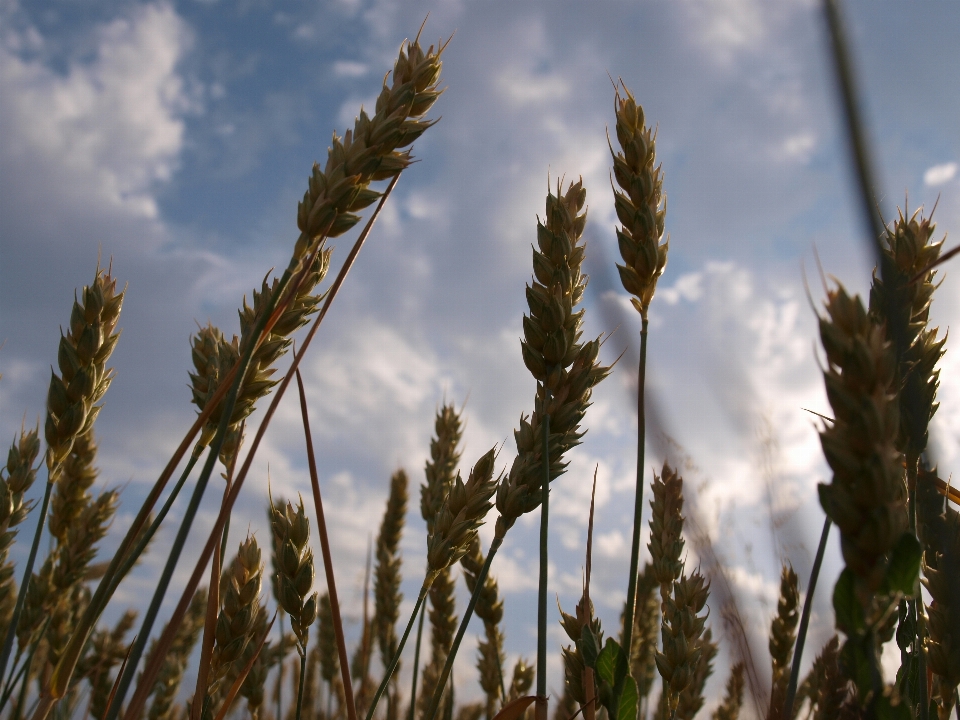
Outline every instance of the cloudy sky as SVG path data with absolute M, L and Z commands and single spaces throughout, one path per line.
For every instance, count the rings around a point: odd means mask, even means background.
M 613 121 L 612 78 L 622 77 L 656 125 L 668 199 L 669 263 L 652 306 L 648 378 L 655 421 L 647 449 L 647 476 L 667 458 L 683 467 L 691 516 L 712 538 L 765 667 L 764 634 L 774 607 L 780 561 L 789 559 L 806 579 L 823 517 L 815 499 L 816 483 L 828 479 L 810 409 L 828 412 L 817 366 L 815 312 L 804 291 L 804 268 L 816 306 L 824 297 L 815 262 L 859 293 L 868 287 L 871 262 L 863 242 L 816 1 L 684 0 L 678 2 L 397 0 L 106 2 L 1 0 L 0 19 L 0 439 L 41 418 L 49 371 L 75 288 L 92 281 L 99 253 L 128 288 L 114 363 L 117 375 L 99 420 L 101 483 L 123 487 L 120 533 L 195 414 L 188 393 L 189 340 L 199 321 L 237 333 L 236 308 L 272 267 L 284 267 L 297 234 L 294 215 L 313 161 L 324 160 L 331 133 L 349 128 L 361 105 L 371 107 L 402 40 L 413 35 L 429 12 L 424 39 L 454 38 L 444 54 L 444 93 L 432 114 L 443 119 L 414 146 L 420 162 L 406 171 L 306 360 L 305 377 L 349 634 L 358 632 L 365 552 L 380 519 L 389 475 L 401 465 L 420 483 L 435 410 L 444 398 L 467 406 L 463 473 L 493 443 L 507 442 L 499 462 L 509 466 L 516 420 L 532 408 L 534 385 L 520 358 L 519 340 L 532 243 L 549 178 L 583 176 L 589 205 L 587 335 L 610 333 L 603 359 L 625 358 L 595 394 L 586 438 L 552 493 L 551 590 L 567 608 L 579 597 L 591 477 L 598 471 L 594 596 L 607 629 L 616 628 L 625 590 L 633 500 L 636 421 L 631 383 L 639 323 L 616 282 L 614 220 L 605 130 Z M 937 206 L 938 236 L 960 227 L 960 93 L 950 68 L 960 67 L 960 5 L 858 0 L 845 7 L 878 169 L 883 212 Z M 309 493 L 298 407 L 292 394 L 280 407 L 234 518 L 235 542 L 247 526 L 263 535 L 268 468 L 276 494 Z M 493 568 L 507 601 L 509 657 L 535 652 L 536 517 L 517 524 Z M 946 356 L 932 446 L 944 476 L 960 461 L 960 366 L 953 351 Z M 404 542 L 407 607 L 418 588 L 426 538 L 414 493 Z M 138 574 L 121 588 L 118 605 L 143 603 L 173 534 L 165 530 Z M 949 272 L 934 305 L 935 322 L 946 328 L 958 320 L 960 289 Z M 213 520 L 217 493 L 211 491 L 195 527 L 198 544 Z M 470 647 L 457 674 L 465 697 L 475 694 Z M 829 634 L 828 605 L 816 604 L 814 642 Z M 821 587 L 829 587 L 840 566 L 833 545 Z M 335 269 L 353 239 L 337 241 Z M 560 689 L 558 652 L 550 684 Z

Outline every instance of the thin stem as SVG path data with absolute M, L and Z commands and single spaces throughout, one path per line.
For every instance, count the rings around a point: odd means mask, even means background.
M 645 369 L 647 349 L 648 319 L 643 316 L 640 337 L 640 354 L 638 366 L 638 391 L 637 412 L 638 424 L 635 502 L 631 554 L 624 623 L 623 648 L 627 658 L 631 657 L 632 638 L 635 622 L 636 591 L 638 579 L 640 546 L 642 526 L 645 450 L 645 409 L 644 404 L 645 390 Z
M 425 608 L 421 610 L 415 647 L 415 651 L 413 663 L 409 720 L 415 720 L 416 695 L 417 691 L 418 669 L 421 644 L 425 615 Z
M 10 620 L 0 659 L 0 680 L 4 677 L 11 652 L 18 625 L 33 572 L 39 545 L 48 509 L 51 494 L 57 475 L 49 475 L 46 485 L 36 529 L 27 563 L 25 568 L 22 582 L 13 613 Z M 59 475 L 59 468 L 53 468 L 50 473 L 56 471 Z
M 310 428 L 304 387 L 301 375 L 298 368 L 295 373 L 297 381 L 308 460 L 312 491 L 317 519 L 319 536 L 337 646 L 342 680 L 345 690 L 348 720 L 357 720 L 357 712 L 350 674 L 349 663 L 343 630 L 332 560 L 332 556 L 325 519 L 314 450 Z
M 494 557 L 503 541 L 501 537 L 495 535 L 485 561 L 477 577 L 475 588 L 465 611 L 450 651 L 447 656 L 443 670 L 438 680 L 430 706 L 422 720 L 435 720 L 443 693 L 444 687 L 452 669 L 454 661 L 470 620 L 471 619 Z M 366 719 L 371 720 L 372 714 Z
M 783 718 L 793 718 L 793 710 L 799 677 L 800 665 L 810 618 L 814 594 L 823 559 L 831 525 L 831 520 L 828 515 L 825 519 L 817 552 L 814 562 L 801 616 L 789 682 L 786 694 Z
M 366 716 L 366 720 L 372 720 L 378 703 L 391 679 L 417 616 L 423 604 L 432 581 L 428 576 L 420 591 L 413 612 L 408 621 L 396 651 L 389 665 L 385 670 L 384 676 L 372 700 Z
M 284 641 L 284 624 L 283 622 L 284 614 L 281 608 L 278 611 L 280 618 L 280 637 L 278 645 L 279 649 L 278 656 L 278 675 L 277 696 L 276 700 L 277 704 L 277 719 L 283 718 L 282 711 L 282 700 L 284 660 L 284 653 L 283 649 Z M 326 719 L 329 720 L 329 711 Z
M 301 720 L 306 670 L 307 658 L 306 651 L 306 647 L 304 646 L 300 659 L 300 673 L 298 691 L 296 715 L 296 720 Z
M 543 476 L 542 481 L 539 550 L 538 638 L 537 645 L 537 685 L 536 720 L 547 720 L 547 610 L 549 491 L 550 469 L 549 446 L 550 414 L 547 410 L 551 397 L 550 391 L 545 387 L 542 453 Z

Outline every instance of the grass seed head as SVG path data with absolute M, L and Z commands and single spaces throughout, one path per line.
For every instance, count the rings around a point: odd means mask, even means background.
M 960 513 L 945 503 L 925 476 L 930 473 L 922 473 L 918 479 L 918 485 L 922 491 L 918 504 L 924 547 L 921 581 L 933 600 L 927 608 L 927 624 L 929 635 L 924 641 L 930 669 L 941 678 L 942 687 L 946 690 L 960 686 L 960 584 Z M 952 693 L 939 699 L 944 703 L 949 703 Z M 931 513 L 931 504 L 937 511 Z M 947 713 L 952 705 L 947 704 Z
M 76 438 L 89 432 L 102 406 L 97 405 L 112 382 L 112 371 L 105 367 L 119 337 L 119 331 L 115 332 L 125 292 L 116 292 L 116 280 L 108 273 L 98 268 L 93 283 L 83 288 L 80 298 L 75 297 L 67 333 L 61 335 L 58 353 L 59 376 L 52 372 L 47 401 L 47 415 L 44 428 L 47 451 L 46 459 L 51 482 L 55 482 Z
M 372 118 L 362 108 L 352 128 L 341 138 L 334 133 L 325 167 L 314 164 L 307 190 L 298 206 L 297 221 L 301 234 L 295 246 L 292 265 L 300 263 L 322 237 L 332 238 L 341 235 L 357 224 L 360 218 L 357 213 L 378 200 L 381 194 L 369 188 L 370 182 L 392 179 L 410 164 L 412 158 L 408 147 L 435 122 L 423 118 L 442 92 L 439 88 L 442 46 L 436 50 L 431 45 L 426 53 L 415 39 L 402 45 L 393 72 L 392 84 L 388 86 L 385 78 Z
M 69 528 L 76 523 L 86 507 L 90 504 L 91 499 L 87 491 L 97 479 L 98 471 L 94 464 L 96 459 L 97 447 L 93 428 L 88 432 L 76 438 L 70 452 L 64 460 L 60 480 L 51 499 L 49 522 L 50 533 L 61 544 L 65 541 Z
M 374 571 L 375 631 L 384 667 L 388 666 L 398 646 L 396 630 L 402 596 L 400 591 L 402 559 L 399 552 L 408 501 L 408 477 L 402 469 L 395 472 L 391 478 L 390 491 L 376 544 L 376 565 Z
M 499 480 L 493 478 L 496 448 L 492 448 L 477 461 L 465 484 L 458 475 L 439 513 L 433 530 L 428 539 L 427 563 L 430 573 L 434 575 L 458 561 L 467 551 L 471 541 L 493 503 L 491 499 L 496 492 Z
M 340 672 L 339 657 L 333 620 L 332 608 L 328 592 L 319 596 L 318 607 L 318 644 L 321 660 L 320 671 L 322 679 L 331 684 Z
M 661 626 L 662 652 L 656 654 L 656 664 L 664 683 L 665 700 L 671 716 L 676 712 L 681 694 L 693 686 L 697 678 L 697 669 L 703 653 L 703 638 L 706 616 L 700 616 L 709 594 L 709 584 L 696 570 L 691 576 L 681 575 L 680 579 L 673 583 L 673 592 L 663 603 L 663 620 Z
M 743 701 L 744 685 L 744 674 L 745 666 L 743 662 L 738 662 L 733 666 L 727 683 L 723 700 L 712 715 L 713 720 L 738 720 Z
M 771 623 L 769 643 L 769 649 L 772 661 L 772 687 L 770 708 L 768 714 L 769 718 L 781 718 L 792 664 L 793 651 L 796 640 L 796 630 L 799 620 L 799 604 L 800 600 L 797 574 L 791 566 L 785 564 L 782 569 L 780 591 L 776 616 Z
M 261 560 L 261 551 L 254 536 L 248 536 L 240 545 L 237 553 L 225 574 L 221 596 L 221 608 L 217 619 L 208 690 L 209 696 L 216 692 L 221 681 L 229 672 L 232 664 L 242 656 L 247 644 L 253 640 L 256 618 L 260 605 L 260 592 L 263 566 Z
M 8 453 L 6 466 L 0 470 L 0 628 L 5 632 L 14 608 L 16 593 L 14 578 L 14 564 L 7 560 L 10 548 L 16 539 L 17 532 L 16 527 L 25 520 L 32 506 L 31 502 L 24 497 L 36 478 L 36 462 L 40 448 L 38 430 L 21 430 L 19 438 L 13 442 Z
M 271 496 L 270 503 L 271 523 L 276 550 L 278 571 L 277 585 L 279 592 L 279 604 L 291 619 L 291 627 L 296 637 L 300 655 L 305 656 L 310 627 L 317 618 L 317 593 L 310 594 L 314 578 L 313 552 L 309 544 L 309 524 L 301 497 L 296 508 L 288 501 L 283 509 L 275 507 Z
M 719 650 L 719 646 L 712 638 L 712 632 L 710 628 L 706 628 L 699 643 L 701 651 L 690 685 L 679 697 L 676 714 L 677 720 L 693 720 L 704 704 L 704 692 L 706 684 L 713 671 L 713 662 Z
M 680 578 L 683 568 L 682 557 L 684 542 L 682 535 L 684 520 L 682 515 L 683 499 L 683 481 L 681 476 L 665 462 L 660 476 L 654 475 L 652 486 L 653 501 L 651 501 L 650 538 L 648 545 L 652 560 L 651 569 L 653 576 L 660 585 L 661 600 L 665 603 L 675 581 Z
M 872 321 L 858 297 L 850 297 L 841 285 L 827 296 L 826 315 L 820 319 L 820 333 L 827 361 L 824 373 L 827 395 L 834 412 L 834 422 L 824 427 L 820 434 L 823 451 L 833 473 L 832 483 L 819 485 L 820 502 L 826 513 L 841 531 L 841 548 L 846 565 L 854 573 L 861 603 L 867 608 L 883 580 L 890 551 L 907 528 L 906 493 L 901 456 L 896 447 L 899 425 L 899 407 L 895 388 L 896 364 L 892 346 L 886 339 L 883 328 Z
M 581 442 L 580 424 L 590 403 L 591 389 L 610 372 L 598 363 L 600 340 L 581 342 L 583 310 L 574 310 L 582 299 L 588 278 L 581 271 L 585 248 L 580 242 L 587 216 L 583 210 L 586 194 L 581 181 L 569 184 L 565 194 L 559 181 L 556 195 L 548 192 L 544 219 L 538 222 L 537 245 L 533 252 L 534 280 L 525 290 L 529 314 L 524 316 L 521 349 L 525 365 L 538 382 L 534 411 L 529 418 L 522 416 L 514 436 L 518 452 L 505 481 L 499 487 L 496 504 L 500 514 L 495 533 L 501 540 L 519 517 L 538 508 L 542 500 L 543 465 L 542 426 L 545 415 L 550 416 L 550 435 L 548 439 L 549 464 L 548 473 L 550 482 L 565 471 L 564 454 Z
M 935 395 L 940 380 L 936 365 L 943 353 L 945 339 L 937 340 L 937 329 L 927 329 L 929 311 L 935 286 L 936 271 L 929 271 L 914 283 L 914 278 L 939 259 L 944 240 L 931 242 L 936 226 L 918 210 L 908 218 L 900 210 L 898 219 L 888 228 L 881 240 L 883 272 L 880 277 L 875 271 L 870 293 L 870 314 L 877 323 L 886 327 L 886 335 L 894 347 L 895 356 L 899 359 L 898 386 L 900 390 L 900 434 L 897 448 L 916 459 L 926 449 L 929 421 L 936 410 Z
M 430 443 L 431 459 L 427 461 L 425 468 L 426 481 L 421 487 L 421 514 L 427 525 L 428 536 L 431 532 L 444 501 L 455 481 L 457 467 L 461 457 L 459 446 L 463 431 L 462 418 L 452 404 L 445 404 L 436 412 L 435 425 L 435 434 Z
M 608 142 L 614 165 L 613 174 L 621 190 L 614 189 L 615 209 L 623 228 L 617 230 L 618 245 L 624 265 L 617 265 L 623 287 L 632 295 L 631 302 L 645 320 L 659 279 L 666 265 L 669 241 L 660 242 L 664 232 L 665 200 L 662 190 L 663 175 L 660 166 L 656 166 L 655 133 L 645 125 L 644 111 L 624 85 L 625 98 L 617 89 L 615 98 L 616 134 L 621 150 L 615 152 L 608 136 Z

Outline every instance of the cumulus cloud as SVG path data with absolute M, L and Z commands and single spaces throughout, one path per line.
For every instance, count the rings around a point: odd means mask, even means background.
M 33 27 L 20 32 L 8 29 L 0 46 L 0 91 L 5 99 L 2 111 L 5 140 L 1 143 L 4 167 L 19 170 L 28 163 L 44 160 L 43 194 L 80 203 L 94 202 L 119 208 L 137 217 L 157 218 L 157 208 L 154 193 L 157 182 L 169 181 L 176 169 L 184 137 L 183 113 L 191 103 L 176 65 L 190 42 L 190 32 L 168 4 L 147 4 L 97 29 L 96 52 L 91 60 L 72 59 L 65 73 L 58 72 L 44 61 L 42 52 L 33 58 L 18 51 L 27 46 L 44 46 Z M 36 170 L 26 178 L 40 180 Z
M 953 179 L 957 175 L 958 165 L 956 161 L 932 166 L 925 171 L 923 176 L 924 184 L 931 187 L 941 185 Z

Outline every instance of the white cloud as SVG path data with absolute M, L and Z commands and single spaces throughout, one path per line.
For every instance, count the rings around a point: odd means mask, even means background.
M 368 65 L 362 62 L 342 60 L 334 61 L 333 68 L 334 76 L 340 78 L 355 78 L 364 76 L 369 70 Z
M 675 305 L 681 298 L 690 302 L 695 302 L 700 299 L 703 293 L 702 283 L 703 279 L 703 272 L 693 272 L 681 275 L 671 287 L 664 288 L 659 292 L 664 301 L 669 305 Z
M 815 134 L 811 132 L 802 132 L 789 136 L 784 140 L 779 153 L 780 157 L 786 160 L 804 163 L 808 161 L 816 147 L 817 139 Z
M 762 4 L 752 0 L 690 0 L 686 4 L 687 15 L 692 27 L 696 29 L 702 44 L 716 59 L 727 62 L 740 50 L 751 46 L 756 47 L 763 39 L 767 30 L 761 8 Z
M 156 218 L 155 185 L 170 180 L 177 167 L 185 133 L 182 116 L 191 104 L 176 67 L 190 41 L 188 30 L 171 6 L 162 3 L 145 5 L 97 30 L 97 49 L 92 60 L 72 60 L 64 75 L 38 59 L 24 59 L 18 51 L 38 43 L 33 28 L 21 33 L 7 32 L 0 48 L 0 93 L 4 98 L 2 113 L 6 141 L 2 145 L 4 164 L 18 165 L 39 158 L 51 166 L 52 178 L 45 179 L 46 190 L 77 201 L 81 198 L 124 209 L 137 216 Z
M 953 179 L 957 175 L 958 165 L 956 162 L 951 162 L 932 166 L 925 171 L 923 178 L 925 186 L 937 186 L 945 183 Z

